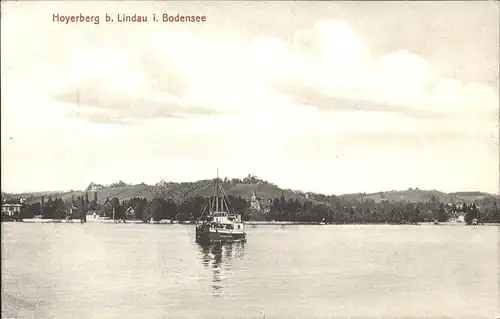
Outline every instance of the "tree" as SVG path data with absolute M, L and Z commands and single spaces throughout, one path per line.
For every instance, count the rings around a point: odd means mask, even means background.
M 108 197 L 104 202 L 101 207 L 101 211 L 103 212 L 104 216 L 109 217 L 107 218 L 112 218 L 113 206 L 113 205 L 110 199 Z
M 420 208 L 418 204 L 417 204 L 415 208 L 415 222 L 419 222 L 420 220 Z
M 180 221 L 184 221 L 196 219 L 200 217 L 201 213 L 207 202 L 207 198 L 196 195 L 198 196 L 191 197 L 184 200 L 178 207 L 174 213 L 175 215 L 175 219 Z
M 103 204 L 102 203 L 101 209 L 105 216 L 109 218 L 121 219 L 125 219 L 125 213 L 126 209 L 125 205 L 121 205 L 119 201 L 118 197 L 114 197 L 111 199 L 107 198 Z
M 88 211 L 89 209 L 89 203 L 90 205 L 88 194 L 86 191 L 84 201 L 85 210 Z
M 98 208 L 97 202 L 94 200 L 93 200 L 89 202 L 87 207 L 88 207 L 89 210 L 97 210 Z
M 175 217 L 177 213 L 178 209 L 177 205 L 174 201 L 173 199 L 169 198 L 164 203 L 164 210 L 163 208 L 162 218 L 165 219 L 173 220 Z
M 462 211 L 464 214 L 466 224 L 468 224 L 468 225 L 472 223 L 472 219 L 475 218 L 474 215 L 474 213 L 472 211 L 472 206 L 470 207 L 465 203 L 464 202 L 462 209 Z
M 34 216 L 39 214 L 41 209 L 41 205 L 40 202 L 36 202 L 32 204 L 24 205 L 21 209 L 21 218 L 23 219 L 34 218 Z
M 241 215 L 243 220 L 248 220 L 249 216 L 249 204 L 245 199 L 240 196 L 236 197 L 237 196 L 228 195 L 227 198 L 230 206 L 234 212 Z
M 129 185 L 124 182 L 120 180 L 120 181 L 116 183 L 112 183 L 112 184 L 108 186 L 111 188 L 124 187 Z
M 478 210 L 476 205 L 473 202 L 473 204 L 469 206 L 466 217 L 465 217 L 467 224 L 471 224 L 473 220 L 474 219 L 479 218 Z
M 490 220 L 490 222 L 494 222 L 496 223 L 500 222 L 500 210 L 498 205 L 496 201 L 493 204 L 492 212 L 492 216 Z
M 415 211 L 413 205 L 409 202 L 405 204 L 403 211 L 403 217 L 402 215 L 403 220 L 407 221 L 411 221 L 414 219 L 414 215 Z
M 46 203 L 44 204 L 43 209 L 43 214 L 42 218 L 47 219 L 53 219 L 54 217 L 54 201 L 50 195 Z
M 440 202 L 439 201 L 437 197 L 433 194 L 432 194 L 430 198 L 430 202 L 435 204 L 436 203 Z
M 79 209 L 80 217 L 81 221 L 86 221 L 86 218 L 87 208 L 85 204 L 84 198 L 83 196 L 79 196 Z
M 61 197 L 60 199 L 59 196 L 53 203 L 53 218 L 56 219 L 62 219 L 66 216 L 65 204 Z
M 443 203 L 441 203 L 439 204 L 438 215 L 438 221 L 441 222 L 446 222 L 448 219 L 448 215 L 444 207 Z
M 451 210 L 454 214 L 456 214 L 458 210 L 456 204 L 454 203 L 452 203 Z
M 163 199 L 159 198 L 155 198 L 148 204 L 146 209 L 147 213 L 146 215 L 147 219 L 151 219 L 155 221 L 159 221 L 162 219 L 163 211 L 165 207 L 165 202 Z
M 114 209 L 115 219 L 121 220 L 125 219 L 125 209 L 124 205 L 121 205 L 118 197 L 113 197 L 111 201 L 113 209 Z

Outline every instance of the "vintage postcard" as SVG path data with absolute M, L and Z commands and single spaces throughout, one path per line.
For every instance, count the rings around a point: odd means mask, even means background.
M 2 204 L 1 243 L 2 318 L 70 319 L 201 318 L 500 318 L 499 59 L 499 1 L 76 1 L 1 1 L 1 186 Z

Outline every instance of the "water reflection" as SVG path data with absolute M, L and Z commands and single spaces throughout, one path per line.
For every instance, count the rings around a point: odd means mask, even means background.
M 240 242 L 226 243 L 222 243 L 207 245 L 198 244 L 200 249 L 203 265 L 212 272 L 212 279 L 211 284 L 213 295 L 218 296 L 220 295 L 224 284 L 224 280 L 230 276 L 234 260 L 238 260 L 244 258 L 244 249 L 245 241 Z

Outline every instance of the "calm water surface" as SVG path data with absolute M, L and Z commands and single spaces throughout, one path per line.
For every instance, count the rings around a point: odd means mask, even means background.
M 295 318 L 383 318 L 406 317 L 493 318 L 499 315 L 499 270 L 498 227 L 435 226 L 431 225 L 409 226 L 247 226 L 248 243 L 203 248 L 194 243 L 194 225 L 106 224 L 54 224 L 2 223 L 2 318 Z

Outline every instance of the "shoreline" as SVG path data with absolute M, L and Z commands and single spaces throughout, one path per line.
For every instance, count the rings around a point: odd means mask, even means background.
M 316 222 L 304 222 L 282 221 L 247 221 L 243 224 L 251 226 L 292 226 L 296 225 L 313 226 L 336 226 L 359 225 L 376 225 L 399 226 L 417 226 L 422 225 L 445 226 L 455 226 L 460 227 L 469 226 L 464 223 L 447 222 L 443 222 L 435 225 L 433 222 L 421 222 L 417 224 L 401 224 L 379 223 L 357 223 L 347 224 L 327 223 L 327 224 Z M 164 220 L 153 222 L 145 222 L 141 220 L 126 220 L 126 222 L 116 220 L 104 219 L 95 220 L 91 218 L 87 219 L 86 223 L 111 224 L 153 224 L 182 225 L 194 225 L 194 222 L 183 222 Z M 42 219 L 35 218 L 33 219 L 25 219 L 19 222 L 13 221 L 4 221 L 1 223 L 36 223 L 43 224 L 48 223 L 57 224 L 62 223 L 79 224 L 81 223 L 80 219 L 64 220 Z M 500 226 L 500 223 L 487 223 L 474 226 Z

